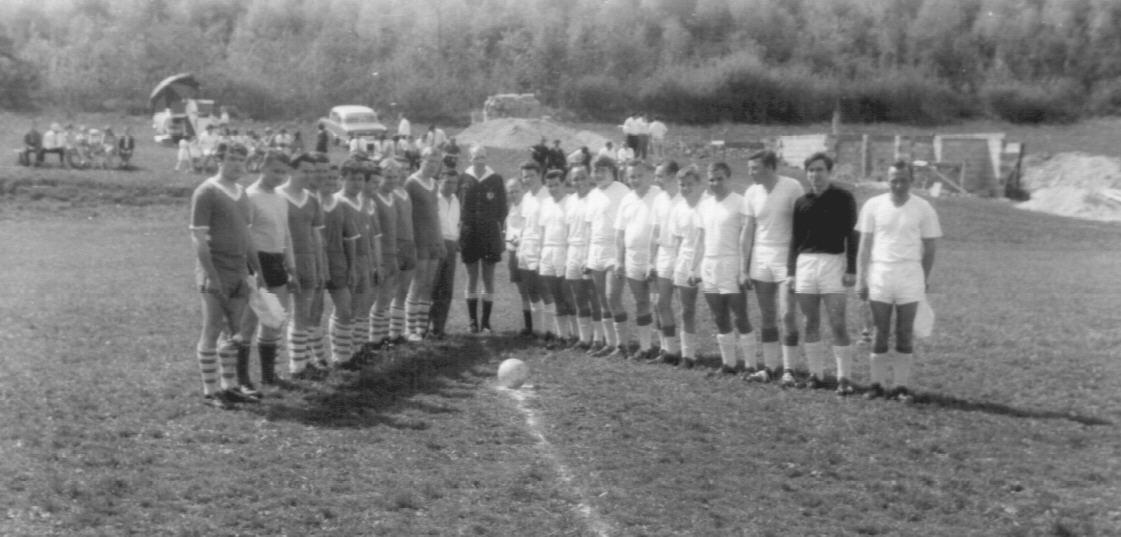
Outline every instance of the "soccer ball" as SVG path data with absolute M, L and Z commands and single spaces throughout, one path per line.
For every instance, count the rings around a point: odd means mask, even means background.
M 528 377 L 529 372 L 528 367 L 523 361 L 513 358 L 503 360 L 498 369 L 498 378 L 499 384 L 507 388 L 516 389 L 520 387 L 524 384 Z

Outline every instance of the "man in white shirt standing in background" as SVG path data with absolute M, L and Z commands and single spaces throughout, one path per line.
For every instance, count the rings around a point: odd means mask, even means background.
M 437 201 L 442 236 L 445 244 L 446 254 L 438 263 L 435 273 L 430 312 L 430 334 L 437 339 L 443 339 L 453 296 L 460 232 L 460 202 L 456 194 L 459 187 L 458 171 L 451 169 L 445 169 L 442 174 L 439 184 L 439 195 Z

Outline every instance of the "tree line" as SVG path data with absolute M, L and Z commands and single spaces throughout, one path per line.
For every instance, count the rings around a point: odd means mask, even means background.
M 47 106 L 76 110 L 117 109 L 143 110 L 152 85 L 173 72 L 196 73 L 207 95 L 258 118 L 315 117 L 336 103 L 364 103 L 383 111 L 396 108 L 417 119 L 461 122 L 492 93 L 533 91 L 547 105 L 584 117 L 615 121 L 636 109 L 677 122 L 818 122 L 840 110 L 846 121 L 928 123 L 989 115 L 1020 122 L 1053 122 L 1121 111 L 1121 3 L 1109 0 L 677 0 L 16 0 L 0 4 L 0 107 L 12 109 Z

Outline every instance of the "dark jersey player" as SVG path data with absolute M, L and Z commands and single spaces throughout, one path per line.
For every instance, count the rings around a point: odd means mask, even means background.
M 476 145 L 469 151 L 470 165 L 461 177 L 460 198 L 462 205 L 461 228 L 461 254 L 468 276 L 466 298 L 472 333 L 491 333 L 490 316 L 493 306 L 495 267 L 505 247 L 503 227 L 508 211 L 504 179 L 486 164 L 487 155 L 484 146 Z M 480 271 L 483 279 L 483 293 L 478 293 Z M 477 309 L 481 298 L 482 304 L 482 317 L 480 321 Z

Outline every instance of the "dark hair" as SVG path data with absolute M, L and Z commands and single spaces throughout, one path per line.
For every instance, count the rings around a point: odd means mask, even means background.
M 697 169 L 696 165 L 691 165 L 681 170 L 676 174 L 676 179 L 681 180 L 690 177 L 695 181 L 701 181 L 701 176 L 698 169 Z
M 348 175 L 354 173 L 364 173 L 365 169 L 363 162 L 355 159 L 348 159 L 342 163 L 339 169 L 341 175 Z
M 666 171 L 671 177 L 676 175 L 680 169 L 680 167 L 676 161 L 669 159 L 659 164 L 659 166 L 665 167 Z
M 224 160 L 227 154 L 238 154 L 244 157 L 248 156 L 248 150 L 246 146 L 240 143 L 234 142 L 223 142 L 218 144 L 215 150 L 215 153 L 219 160 Z
M 640 159 L 632 159 L 625 164 L 629 168 L 636 168 L 644 170 L 649 172 L 654 170 L 654 166 L 648 162 L 644 160 Z
M 308 162 L 306 163 L 315 164 L 320 162 L 316 156 L 310 153 L 304 152 L 299 154 L 294 158 L 290 160 L 290 165 L 293 169 L 297 169 L 301 163 Z
M 540 164 L 535 161 L 527 161 L 520 165 L 520 170 L 531 170 L 539 174 L 542 172 Z
M 819 160 L 824 163 L 828 171 L 833 171 L 834 161 L 830 156 L 824 152 L 816 152 L 805 159 L 804 164 L 804 168 L 808 169 L 809 166 L 814 162 Z
M 608 157 L 601 157 L 596 159 L 595 160 L 595 164 L 592 165 L 592 169 L 606 168 L 611 170 L 611 177 L 619 179 L 619 166 L 615 164 L 615 159 Z
M 564 182 L 565 174 L 562 170 L 556 169 L 550 169 L 545 175 L 545 180 L 552 179 L 558 179 L 562 183 Z
M 717 161 L 709 165 L 712 170 L 722 170 L 726 175 L 731 176 L 731 170 L 729 166 L 726 162 L 722 161 Z
M 909 180 L 913 179 L 913 171 L 911 163 L 904 160 L 897 160 L 889 167 L 891 168 L 898 169 L 904 172 L 906 176 Z
M 291 166 L 291 159 L 287 154 L 279 150 L 271 149 L 266 152 L 263 162 L 266 166 L 275 162 L 280 162 L 287 166 Z
M 764 166 L 773 170 L 777 168 L 778 159 L 776 153 L 772 150 L 766 149 L 757 152 L 751 155 L 748 160 L 750 161 L 759 159 Z

